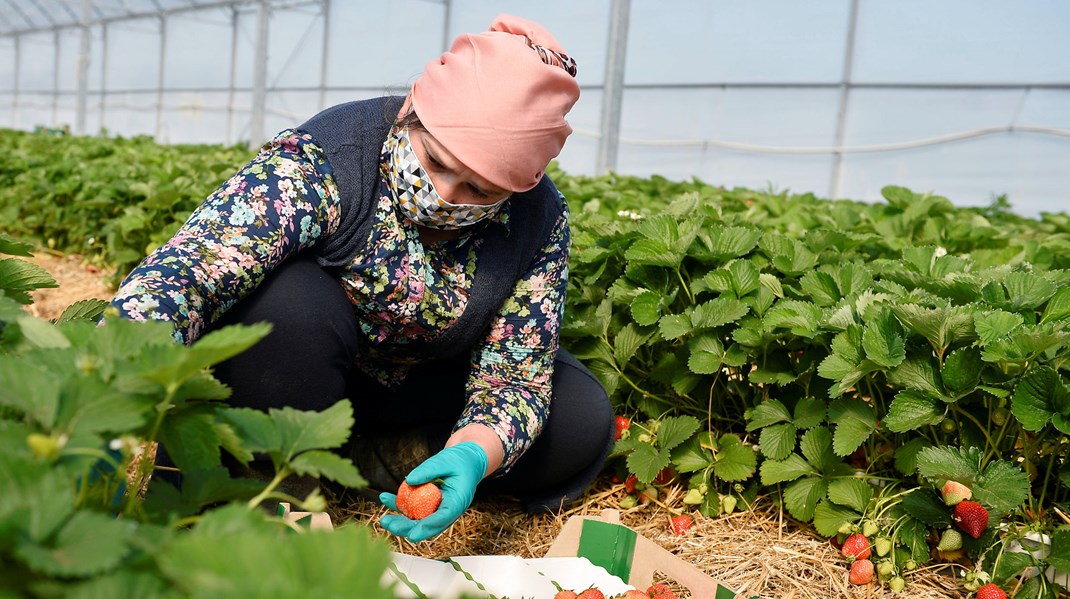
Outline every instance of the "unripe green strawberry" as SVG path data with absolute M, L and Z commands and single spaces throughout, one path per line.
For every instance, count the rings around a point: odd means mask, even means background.
M 889 580 L 889 586 L 890 590 L 894 593 L 898 593 L 904 590 L 906 584 L 905 579 L 900 576 L 896 576 Z
M 889 561 L 881 561 L 877 566 L 877 570 L 878 574 L 881 578 L 885 578 L 889 576 L 894 572 L 894 568 L 893 564 Z
M 904 563 L 903 568 L 904 571 L 909 572 L 914 570 L 917 568 L 917 564 L 915 560 L 909 559 Z
M 627 510 L 636 507 L 638 504 L 638 500 L 635 495 L 627 495 L 621 499 L 619 505 L 621 509 Z
M 949 506 L 954 506 L 961 502 L 972 498 L 972 491 L 964 485 L 956 481 L 948 480 L 943 486 L 941 490 L 941 494 L 945 504 Z
M 32 453 L 37 457 L 51 461 L 59 456 L 61 448 L 58 441 L 55 437 L 38 433 L 32 433 L 27 436 L 26 442 Z
M 727 514 L 733 513 L 738 501 L 735 496 L 731 495 L 725 495 L 721 497 L 721 502 L 723 511 Z
M 838 533 L 840 534 L 849 535 L 856 531 L 855 525 L 850 522 L 845 522 L 839 526 Z
M 963 540 L 961 534 L 957 531 L 953 529 L 947 529 L 942 534 L 937 549 L 941 551 L 955 551 L 961 549 Z
M 682 500 L 684 504 L 693 505 L 699 505 L 703 503 L 705 499 L 704 494 L 697 488 L 690 489 Z
M 876 535 L 879 531 L 879 527 L 875 521 L 868 520 L 863 523 L 862 534 L 868 537 L 872 537 Z
M 891 551 L 893 544 L 890 538 L 886 537 L 878 537 L 875 542 L 874 547 L 878 556 L 883 557 L 887 555 Z

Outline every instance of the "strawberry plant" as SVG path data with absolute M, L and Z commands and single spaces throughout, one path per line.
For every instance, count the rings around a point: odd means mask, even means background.
M 352 424 L 352 408 L 345 400 L 321 413 L 282 409 L 266 413 L 226 406 L 229 390 L 211 376 L 211 366 L 247 348 L 268 332 L 265 326 L 222 328 L 187 348 L 172 341 L 169 324 L 133 322 L 108 318 L 102 327 L 96 324 L 105 302 L 93 301 L 75 304 L 53 323 L 33 317 L 21 309 L 32 289 L 55 284 L 44 270 L 16 258 L 3 258 L 0 265 L 0 497 L 0 596 L 38 597 L 303 596 L 307 593 L 387 598 L 395 595 L 380 582 L 389 562 L 387 547 L 360 525 L 348 525 L 330 533 L 305 530 L 264 512 L 259 506 L 268 499 L 286 500 L 310 510 L 323 510 L 323 496 L 289 497 L 278 486 L 288 476 L 299 474 L 328 479 L 349 487 L 365 484 L 352 464 L 329 451 L 345 442 Z M 224 452 L 245 463 L 257 452 L 270 456 L 276 476 L 268 483 L 232 478 L 220 462 Z M 152 475 L 152 461 L 144 451 L 159 440 L 183 472 L 183 483 L 177 487 Z M 0 235 L 0 253 L 28 256 L 30 247 Z

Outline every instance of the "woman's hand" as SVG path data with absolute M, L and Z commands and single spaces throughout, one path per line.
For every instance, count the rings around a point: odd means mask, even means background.
M 488 472 L 488 454 L 479 443 L 466 441 L 446 448 L 426 460 L 406 476 L 406 483 L 414 486 L 441 479 L 442 502 L 436 511 L 428 517 L 415 521 L 398 514 L 389 514 L 382 517 L 381 525 L 391 533 L 417 542 L 436 536 L 451 526 L 471 504 L 478 484 Z M 390 509 L 397 511 L 396 494 L 382 493 L 379 500 Z

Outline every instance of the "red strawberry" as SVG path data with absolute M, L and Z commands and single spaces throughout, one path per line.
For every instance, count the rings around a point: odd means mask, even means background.
M 844 557 L 853 558 L 857 560 L 864 560 L 869 558 L 871 554 L 870 543 L 867 537 L 861 534 L 853 534 L 848 537 L 842 545 L 841 552 Z
M 977 599 L 1007 599 L 1006 593 L 996 585 L 989 583 L 991 584 L 986 584 L 980 587 L 977 592 Z
M 647 591 L 648 596 L 652 599 L 677 599 L 675 594 L 668 585 L 659 583 L 650 586 Z
M 397 493 L 396 504 L 399 510 L 407 517 L 413 520 L 423 519 L 432 514 L 438 509 L 442 499 L 441 490 L 433 483 L 426 483 L 414 487 L 403 481 Z
M 989 515 L 986 509 L 977 502 L 963 500 L 955 506 L 952 519 L 958 526 L 961 530 L 975 539 L 979 538 L 988 526 Z
M 670 519 L 670 527 L 673 532 L 678 535 L 685 535 L 687 530 L 691 528 L 694 523 L 692 518 L 685 514 L 681 514 Z
M 600 590 L 593 588 L 585 590 L 578 595 L 577 599 L 605 599 L 604 594 Z
M 637 476 L 633 475 L 629 475 L 626 479 L 624 483 L 626 493 L 631 494 L 635 493 L 638 481 Z
M 632 589 L 625 592 L 624 594 L 619 596 L 619 599 L 650 599 L 650 595 L 642 591 L 634 589 Z
M 622 433 L 630 428 L 631 425 L 629 419 L 623 416 L 615 416 L 615 440 L 619 440 L 622 436 Z
M 956 505 L 964 500 L 968 500 L 972 498 L 972 491 L 964 485 L 956 481 L 948 480 L 941 489 L 941 495 L 946 505 L 951 506 Z
M 670 466 L 659 471 L 654 480 L 654 483 L 658 485 L 665 485 L 672 481 L 676 475 L 676 470 Z
M 865 585 L 873 581 L 874 565 L 869 559 L 859 559 L 852 564 L 850 569 L 849 578 L 850 583 L 856 585 Z
M 574 591 L 568 590 L 562 590 L 555 594 L 554 599 L 577 599 L 578 595 Z

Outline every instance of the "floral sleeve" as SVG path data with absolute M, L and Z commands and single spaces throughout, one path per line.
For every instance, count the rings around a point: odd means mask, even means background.
M 499 312 L 488 335 L 474 350 L 472 368 L 467 387 L 468 402 L 456 429 L 476 422 L 492 428 L 503 442 L 505 458 L 499 474 L 507 472 L 540 434 L 549 412 L 553 367 L 559 344 L 559 330 L 563 315 L 567 283 L 570 237 L 567 206 L 548 240 Z
M 188 344 L 197 339 L 207 325 L 260 284 L 270 271 L 288 256 L 309 247 L 337 230 L 340 218 L 339 196 L 325 156 L 308 135 L 286 130 L 262 148 L 257 157 L 212 193 L 168 242 L 150 254 L 124 280 L 111 304 L 127 319 L 173 321 L 175 339 Z

